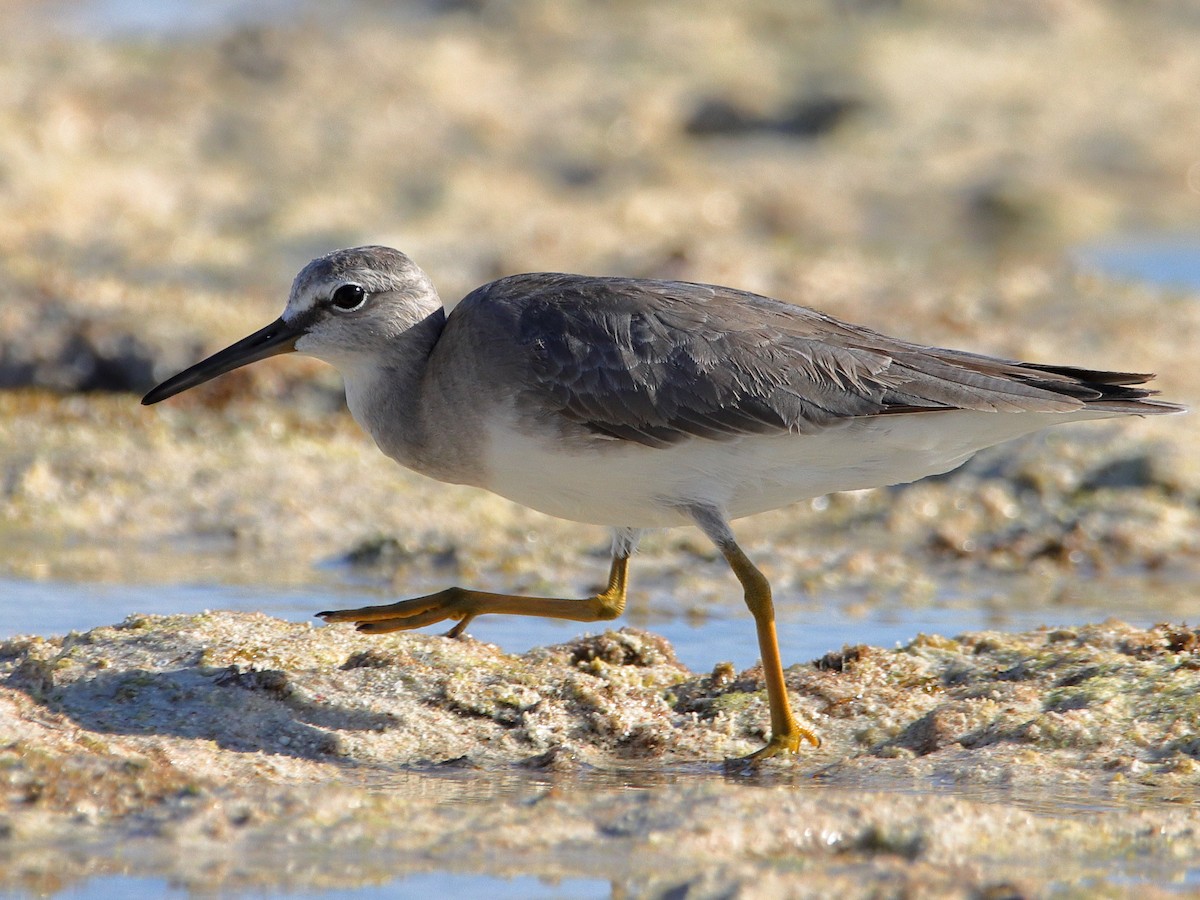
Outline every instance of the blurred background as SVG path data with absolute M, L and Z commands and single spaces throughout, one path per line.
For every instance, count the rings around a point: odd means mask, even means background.
M 586 590 L 603 577 L 604 534 L 406 475 L 381 457 L 344 414 L 336 373 L 296 357 L 251 367 L 150 411 L 136 404 L 142 390 L 279 315 L 293 274 L 313 255 L 363 242 L 397 245 L 427 270 L 449 304 L 482 282 L 512 272 L 554 270 L 714 281 L 798 302 L 914 340 L 1039 361 L 1157 372 L 1168 400 L 1196 401 L 1200 239 L 1200 11 L 1192 2 L 877 0 L 594 2 L 587 0 L 424 0 L 420 2 L 5 2 L 0 3 L 0 567 L 13 610 L 8 631 L 81 627 L 119 619 L 127 610 L 239 605 L 307 616 L 330 591 L 410 592 L 454 580 L 536 591 Z M 1190 607 L 1199 487 L 1194 416 L 1070 429 L 989 456 L 949 479 L 873 495 L 832 498 L 756 520 L 739 532 L 804 618 L 831 602 L 839 609 L 1003 607 L 1024 601 L 1029 620 L 1098 614 L 1183 615 Z M 698 537 L 680 531 L 647 544 L 634 621 L 743 614 L 723 567 Z M 1131 612 L 1115 577 L 1153 577 L 1158 607 Z M 898 639 L 927 625 L 892 609 L 898 629 L 865 636 Z M 813 651 L 842 642 L 842 631 L 821 635 Z M 984 623 L 955 613 L 942 627 Z M 1038 576 L 1018 591 L 1003 577 Z
M 40 316 L 44 339 L 56 313 L 121 330 L 146 346 L 139 373 L 127 348 L 124 373 L 31 373 L 23 380 L 43 387 L 139 389 L 191 356 L 169 347 L 174 340 L 220 341 L 277 310 L 292 275 L 310 256 L 372 240 L 398 245 L 429 270 L 449 301 L 496 275 L 533 270 L 615 272 L 731 283 L 935 339 L 967 341 L 1018 354 L 1089 353 L 1086 341 L 1027 327 L 990 339 L 987 318 L 1019 281 L 1035 310 L 1055 295 L 1046 284 L 1073 249 L 1114 238 L 1196 230 L 1200 202 L 1198 10 L 1184 2 L 923 3 L 918 0 L 829 0 L 825 2 L 502 2 L 164 3 L 6 3 L 0 141 L 5 320 L 4 384 L 19 386 L 27 317 Z M 215 293 L 228 308 L 203 311 Z

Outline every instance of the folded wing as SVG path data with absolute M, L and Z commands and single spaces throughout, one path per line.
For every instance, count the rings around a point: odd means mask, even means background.
M 475 303 L 501 304 L 524 352 L 525 380 L 540 405 L 601 436 L 662 448 L 689 438 L 720 440 L 739 435 L 780 432 L 811 433 L 850 418 L 958 409 L 1010 412 L 1073 412 L 1087 406 L 1114 413 L 1149 414 L 1179 411 L 1180 406 L 1146 399 L 1155 392 L 1139 387 L 1154 376 L 1032 364 L 907 343 L 809 309 L 726 288 L 686 283 L 560 275 L 509 277 L 481 289 Z

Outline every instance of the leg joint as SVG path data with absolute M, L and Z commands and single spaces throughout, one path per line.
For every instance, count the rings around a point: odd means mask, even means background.
M 610 620 L 618 618 L 623 612 L 626 602 L 626 596 L 628 565 L 628 556 L 615 556 L 612 562 L 608 583 L 604 591 L 596 595 L 593 599 L 594 610 L 598 620 Z
M 767 578 L 748 558 L 736 543 L 731 542 L 719 547 L 744 590 L 746 603 L 757 622 L 773 621 L 774 613 L 771 587 Z
M 623 611 L 624 603 L 618 603 L 613 601 L 615 600 L 602 594 L 596 596 L 596 602 L 595 612 L 597 621 L 607 621 L 616 619 L 620 617 Z

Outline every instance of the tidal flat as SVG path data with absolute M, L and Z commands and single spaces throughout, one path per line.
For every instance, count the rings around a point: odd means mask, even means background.
M 456 885 L 560 897 L 1200 896 L 1200 465 L 1197 415 L 1070 426 L 986 452 L 955 473 L 909 486 L 826 497 L 734 524 L 742 545 L 775 585 L 791 699 L 823 745 L 752 771 L 725 762 L 760 745 L 768 723 L 751 622 L 722 559 L 691 529 L 651 535 L 634 561 L 627 622 L 550 631 L 481 617 L 463 642 L 428 633 L 369 637 L 303 620 L 351 595 L 364 604 L 456 585 L 581 596 L 604 581 L 607 534 L 400 471 L 349 420 L 332 370 L 295 356 L 260 364 L 149 410 L 137 405 L 145 388 L 277 317 L 293 273 L 314 254 L 363 242 L 397 245 L 429 272 L 449 305 L 484 280 L 521 271 L 572 271 L 718 282 L 804 304 L 912 340 L 1037 361 L 1155 373 L 1165 400 L 1200 401 L 1200 285 L 1117 280 L 1075 250 L 1101 241 L 1195 235 L 1200 21 L 1181 4 L 685 3 L 546 2 L 267 4 L 248 17 L 138 16 L 136 4 L 0 4 L 0 586 L 0 893 L 43 896 L 136 883 L 198 895 L 313 895 Z
M 895 892 L 1021 895 L 1068 883 L 1194 884 L 1200 837 L 1196 824 L 1200 630 L 1185 628 L 1136 629 L 1116 623 L 1022 634 L 988 632 L 949 638 L 925 635 L 896 650 L 852 646 L 786 673 L 801 718 L 822 735 L 822 745 L 796 759 L 749 769 L 734 759 L 764 740 L 765 696 L 760 672 L 721 665 L 701 676 L 678 664 L 665 640 L 627 628 L 513 656 L 479 641 L 410 634 L 365 642 L 347 630 L 286 623 L 260 614 L 212 613 L 198 616 L 142 617 L 65 638 L 17 638 L 0 644 L 0 711 L 7 740 L 0 753 L 5 788 L 3 872 L 7 885 L 46 893 L 75 880 L 116 872 L 158 873 L 197 892 L 357 887 L 428 871 L 608 881 L 615 895 L 638 896 L 687 892 L 784 896 Z

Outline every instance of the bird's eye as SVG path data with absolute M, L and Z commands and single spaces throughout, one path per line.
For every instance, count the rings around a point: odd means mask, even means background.
M 366 300 L 367 294 L 361 286 L 354 284 L 344 284 L 337 288 L 333 293 L 330 301 L 333 308 L 339 311 L 352 311 L 362 306 Z

